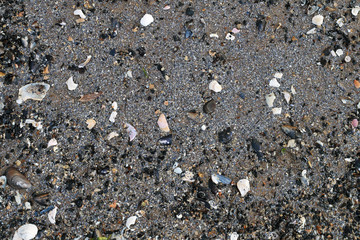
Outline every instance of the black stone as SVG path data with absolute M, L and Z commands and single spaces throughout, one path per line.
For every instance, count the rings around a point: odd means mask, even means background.
M 203 107 L 203 111 L 208 114 L 214 112 L 216 107 L 216 101 L 212 99 L 211 100 L 205 103 Z
M 232 132 L 230 127 L 229 127 L 224 130 L 218 133 L 218 138 L 220 143 L 226 144 L 230 142 L 232 139 Z
M 186 10 L 185 14 L 189 16 L 193 16 L 194 14 L 194 9 L 190 7 L 189 6 Z

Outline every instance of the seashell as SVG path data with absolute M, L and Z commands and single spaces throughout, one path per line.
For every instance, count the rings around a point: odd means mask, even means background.
M 0 184 L 2 188 L 5 188 L 7 180 L 6 176 L 1 176 L 0 179 Z
M 133 139 L 136 137 L 137 133 L 136 129 L 131 125 L 127 123 L 125 123 L 126 130 L 129 136 L 129 141 L 135 140 Z
M 86 60 L 82 63 L 78 65 L 78 68 L 84 68 L 90 61 L 92 57 L 91 55 L 88 55 Z
M 242 197 L 244 197 L 250 190 L 250 185 L 249 180 L 245 179 L 240 179 L 242 180 L 239 180 L 237 184 L 237 188 L 238 188 Z
M 281 127 L 281 128 L 286 135 L 293 139 L 299 138 L 300 137 L 299 134 L 298 129 L 296 127 L 288 125 L 284 125 L 282 126 Z
M 38 232 L 38 229 L 36 225 L 32 224 L 26 224 L 24 225 L 23 225 L 16 231 L 14 235 L 13 240 L 30 240 L 35 238 Z
M 224 184 L 230 184 L 232 180 L 231 179 L 221 175 L 217 174 L 212 174 L 211 176 L 211 180 L 216 184 L 220 183 L 220 182 Z
M 141 18 L 140 23 L 140 24 L 146 27 L 147 26 L 151 24 L 154 20 L 153 16 L 149 14 L 146 14 Z
M 47 206 L 50 205 L 50 194 L 48 193 L 35 193 L 32 195 L 32 199 L 37 203 L 43 206 Z
M 269 85 L 269 86 L 278 88 L 279 86 L 280 88 L 280 83 L 278 82 L 276 78 L 274 78 L 270 80 Z
M 170 131 L 166 118 L 164 114 L 161 114 L 158 120 L 158 125 L 161 130 L 165 132 L 169 132 Z
M 204 112 L 208 114 L 214 112 L 216 107 L 216 103 L 215 100 L 212 99 L 210 100 L 204 104 L 203 109 Z
M 324 18 L 322 15 L 317 15 L 312 18 L 312 23 L 319 27 L 320 26 L 323 24 Z
M 160 138 L 159 141 L 160 144 L 163 145 L 171 145 L 172 143 L 172 134 L 165 136 Z
M 126 227 L 130 229 L 130 226 L 136 223 L 137 217 L 138 216 L 132 216 L 128 218 L 126 222 Z
M 72 75 L 66 82 L 68 89 L 71 91 L 75 90 L 78 86 L 78 84 L 75 84 L 73 80 L 73 79 Z
M 270 93 L 272 94 L 267 94 L 265 97 L 266 102 L 268 106 L 269 107 L 273 107 L 273 104 L 276 98 L 274 93 Z
M 55 224 L 56 222 L 55 218 L 57 213 L 57 209 L 58 209 L 55 205 L 54 209 L 51 210 L 48 214 L 48 218 L 50 222 L 50 223 Z
M 20 173 L 17 169 L 13 167 L 9 167 L 5 172 L 6 177 L 7 179 L 7 183 L 12 187 L 16 189 L 26 189 L 31 187 L 32 186 L 30 182 L 26 179 L 24 175 Z
M 83 19 L 86 19 L 86 16 L 81 9 L 77 9 L 74 11 L 74 15 L 78 16 Z
M 209 85 L 209 89 L 215 92 L 220 92 L 222 90 L 222 86 L 215 80 L 214 80 L 212 81 L 211 81 Z
M 19 96 L 17 100 L 17 103 L 20 104 L 25 101 L 29 99 L 40 101 L 46 96 L 46 94 L 50 87 L 50 85 L 45 83 L 32 83 L 24 86 L 19 89 Z

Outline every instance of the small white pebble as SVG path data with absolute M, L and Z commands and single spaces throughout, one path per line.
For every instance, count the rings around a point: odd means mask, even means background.
M 313 28 L 306 32 L 307 35 L 315 34 L 317 31 L 317 29 L 315 28 Z
M 125 76 L 130 77 L 128 78 L 132 78 L 133 77 L 132 72 L 131 70 L 128 70 Z
M 227 33 L 226 38 L 225 36 L 226 40 L 231 40 L 231 41 L 235 40 L 235 36 L 233 34 L 229 33 Z
M 273 107 L 272 112 L 274 115 L 278 115 L 281 114 L 282 110 L 282 108 L 274 108 Z
M 115 109 L 115 112 L 118 108 L 118 105 L 116 101 L 112 103 L 112 107 L 114 111 Z
M 219 38 L 218 34 L 214 33 L 212 33 L 208 36 L 210 36 L 210 38 Z
M 269 86 L 274 87 L 278 87 L 276 88 L 280 87 L 280 85 L 276 78 L 274 78 L 270 80 Z
M 312 18 L 312 23 L 318 26 L 321 26 L 323 23 L 324 17 L 321 15 L 317 15 Z
M 84 68 L 90 61 L 92 57 L 91 55 L 88 55 L 86 60 L 82 63 L 78 65 L 78 68 Z
M 74 11 L 74 15 L 76 15 L 83 19 L 86 19 L 86 16 L 81 9 L 77 9 Z
M 145 26 L 145 27 L 149 25 L 153 22 L 154 22 L 154 20 L 153 16 L 149 14 L 145 14 L 141 19 L 140 21 L 141 25 Z
M 109 119 L 110 122 L 114 123 L 115 121 L 116 115 L 117 117 L 117 112 L 115 111 L 113 111 L 110 116 Z
M 222 86 L 215 80 L 214 80 L 212 81 L 211 81 L 209 85 L 209 89 L 215 92 L 220 92 L 222 90 Z
M 292 139 L 288 141 L 287 147 L 291 148 L 295 148 L 296 147 L 296 143 L 295 139 Z
M 207 126 L 206 125 L 202 125 L 201 128 L 201 130 L 205 131 L 207 128 Z
M 230 240 L 237 240 L 239 238 L 239 234 L 236 232 L 232 232 L 230 235 Z
M 336 52 L 337 56 L 339 56 L 343 55 L 343 50 L 341 49 L 337 49 Z
M 56 139 L 54 138 L 52 138 L 48 143 L 48 147 L 47 145 L 48 148 L 52 146 L 56 146 L 58 144 Z
M 181 174 L 182 173 L 182 169 L 179 167 L 178 167 L 174 169 L 174 172 L 177 174 Z
M 345 60 L 344 58 L 345 62 L 347 62 L 347 63 L 351 61 L 351 57 L 349 56 L 345 56 Z
M 280 79 L 282 78 L 283 74 L 284 73 L 278 72 L 277 71 L 274 75 L 275 78 Z

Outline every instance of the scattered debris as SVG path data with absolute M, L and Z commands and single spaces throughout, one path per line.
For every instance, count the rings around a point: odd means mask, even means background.
M 282 110 L 282 108 L 274 108 L 273 107 L 272 112 L 274 115 L 278 115 L 281 114 Z
M 24 86 L 19 89 L 19 96 L 16 102 L 19 104 L 20 104 L 29 99 L 40 101 L 45 97 L 48 90 L 49 90 L 50 86 L 49 84 L 43 83 L 39 82 L 41 83 L 34 83 L 28 84 Z
M 233 181 L 231 179 L 226 177 L 219 174 L 212 174 L 211 176 L 211 180 L 216 184 L 220 183 L 220 182 L 224 184 L 229 184 Z
M 55 217 L 56 219 L 57 209 L 58 209 L 55 205 L 54 209 L 51 210 L 48 214 L 48 218 L 51 224 L 55 224 L 56 222 Z
M 307 177 L 306 176 L 307 171 L 305 170 L 303 170 L 301 174 L 302 178 L 301 176 L 301 181 L 304 186 L 308 186 L 309 185 L 309 181 Z
M 6 176 L 1 176 L 0 179 L 0 184 L 2 188 L 5 188 L 6 186 L 7 180 Z
M 110 140 L 115 137 L 119 136 L 120 135 L 116 132 L 112 132 L 107 136 L 107 140 Z
M 291 94 L 289 92 L 285 91 L 283 93 L 285 99 L 288 104 L 290 103 L 291 98 Z
M 160 144 L 163 145 L 171 145 L 172 143 L 172 134 L 165 136 L 160 138 L 159 141 Z
M 194 179 L 194 174 L 192 172 L 188 171 L 186 171 L 183 178 L 182 179 L 183 181 L 188 182 L 192 182 L 196 181 Z
M 250 190 L 250 185 L 249 180 L 246 179 L 242 179 L 237 182 L 237 187 L 239 190 L 242 197 L 246 197 L 245 196 Z
M 30 124 L 38 130 L 42 130 L 43 129 L 42 122 L 40 121 L 38 122 L 32 119 L 26 119 L 25 122 L 25 124 Z
M 116 111 L 112 111 L 112 112 L 109 118 L 109 121 L 113 123 L 115 122 L 115 119 L 117 115 L 117 112 Z
M 360 88 L 360 81 L 356 80 L 354 80 L 354 84 L 355 88 L 358 88 L 356 89 Z
M 218 34 L 214 33 L 212 33 L 208 36 L 211 38 L 219 38 Z
M 257 139 L 253 138 L 251 140 L 251 145 L 253 149 L 259 160 L 262 160 L 263 158 L 263 152 L 262 154 L 260 144 Z
M 93 92 L 95 93 L 86 94 L 82 96 L 79 100 L 81 102 L 88 102 L 94 100 L 99 97 L 102 93 L 103 92 Z
M 79 65 L 78 64 L 78 68 L 84 68 L 90 61 L 92 57 L 91 55 L 88 55 L 86 60 L 84 62 Z
M 324 18 L 322 15 L 317 15 L 312 18 L 312 23 L 319 27 L 323 24 Z
M 230 40 L 231 41 L 235 40 L 235 36 L 231 33 L 227 33 L 226 38 L 225 36 L 226 40 Z
M 356 6 L 353 8 L 352 9 L 351 11 L 352 15 L 357 16 L 360 10 L 360 6 Z
M 269 86 L 278 88 L 279 86 L 280 88 L 280 85 L 276 78 L 274 78 L 270 80 L 269 85 Z
M 203 109 L 204 112 L 208 114 L 214 112 L 216 107 L 216 103 L 215 100 L 212 99 L 210 100 L 204 104 Z
M 232 131 L 230 127 L 228 127 L 222 131 L 219 132 L 218 135 L 219 142 L 225 144 L 229 143 L 232 139 Z
M 129 230 L 130 228 L 130 226 L 135 224 L 137 219 L 137 216 L 132 216 L 128 218 L 126 222 L 126 226 Z
M 54 146 L 56 146 L 58 143 L 56 139 L 54 138 L 52 138 L 48 143 L 47 148 Z
M 83 19 L 86 19 L 86 16 L 81 9 L 77 9 L 74 11 L 74 15 L 77 16 L 78 16 Z
M 283 74 L 284 73 L 278 72 L 277 71 L 274 75 L 275 78 L 280 79 L 282 78 Z

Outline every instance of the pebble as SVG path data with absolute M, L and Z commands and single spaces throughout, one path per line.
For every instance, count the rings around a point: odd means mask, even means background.
M 74 15 L 78 16 L 83 19 L 86 19 L 86 16 L 81 9 L 77 9 L 74 11 Z
M 110 116 L 109 119 L 110 122 L 114 123 L 115 121 L 116 115 L 117 117 L 117 112 L 115 111 L 113 111 Z
M 125 123 L 126 130 L 129 136 L 129 140 L 130 142 L 134 140 L 137 134 L 137 132 L 135 128 L 131 125 L 129 123 Z
M 237 182 L 237 187 L 239 190 L 242 197 L 244 197 L 250 190 L 250 185 L 249 180 L 245 179 L 242 179 Z
M 117 102 L 113 102 L 112 105 L 111 105 L 113 110 L 116 111 L 118 109 L 118 105 Z
M 346 61 L 344 62 L 348 62 L 347 63 L 351 61 L 351 57 L 349 56 L 345 56 L 344 60 Z
M 317 26 L 321 26 L 323 24 L 324 18 L 322 15 L 317 15 L 312 18 L 312 23 L 316 25 Z
M 161 114 L 159 117 L 158 122 L 157 122 L 159 127 L 161 131 L 166 132 L 170 132 L 170 131 L 166 118 L 164 114 Z
M 86 122 L 88 130 L 89 129 L 91 129 L 95 126 L 96 122 L 94 119 L 88 119 Z
M 337 56 L 339 56 L 343 55 L 343 50 L 341 49 L 337 49 L 336 52 Z
M 351 11 L 352 15 L 357 16 L 360 10 L 360 6 L 356 6 L 353 8 L 352 9 Z
M 229 127 L 224 130 L 219 132 L 218 135 L 219 142 L 225 144 L 229 143 L 232 139 L 232 132 L 230 127 Z
M 56 139 L 55 138 L 51 138 L 53 139 L 49 140 L 47 147 L 48 148 L 52 146 L 56 146 L 58 144 Z
M 230 240 L 238 240 L 239 236 L 240 235 L 236 232 L 232 232 L 230 235 Z
M 191 171 L 187 171 L 184 173 L 184 177 L 182 179 L 183 181 L 188 182 L 192 182 L 196 181 L 194 179 L 194 173 L 190 172 Z
M 71 91 L 75 90 L 78 86 L 78 84 L 75 84 L 73 80 L 73 79 L 72 75 L 66 82 L 68 89 Z
M 252 138 L 251 141 L 251 145 L 253 149 L 259 160 L 262 160 L 263 158 L 263 152 L 262 154 L 260 144 L 258 140 L 254 138 Z
M 265 96 L 266 102 L 268 106 L 269 107 L 273 107 L 273 104 L 276 98 L 274 93 L 270 93 L 272 94 L 268 94 Z
M 274 75 L 275 78 L 281 79 L 283 75 L 284 74 L 280 72 L 276 72 Z
M 282 110 L 282 108 L 273 108 L 272 111 L 273 115 L 277 115 L 281 114 Z
M 23 225 L 16 231 L 14 235 L 13 240 L 30 240 L 35 238 L 38 232 L 38 229 L 36 225 L 32 224 L 26 224 L 24 225 Z
M 353 119 L 351 123 L 351 124 L 353 128 L 357 128 L 358 126 L 358 120 L 357 119 Z
M 202 131 L 204 131 L 208 128 L 207 127 L 206 125 L 202 125 L 201 128 Z
M 174 170 L 174 173 L 179 174 L 183 173 L 182 172 L 182 169 L 180 167 L 176 167 Z
M 153 16 L 149 14 L 146 14 L 141 18 L 140 23 L 141 25 L 145 26 L 145 27 L 149 25 L 153 22 L 154 22 L 154 20 Z
M 274 78 L 270 80 L 269 85 L 269 86 L 278 88 L 279 86 L 280 88 L 280 85 L 276 78 Z
M 38 130 L 42 130 L 42 122 L 38 121 L 40 122 L 36 122 L 35 120 L 31 119 L 26 119 L 25 122 L 25 124 L 30 124 Z
M 25 204 L 24 204 L 26 209 L 28 210 L 32 210 L 30 209 L 32 208 L 30 202 L 25 202 Z
M 236 28 L 234 28 L 230 31 L 235 34 L 236 34 L 240 32 L 240 30 Z
M 209 85 L 209 89 L 217 93 L 218 91 L 219 93 L 222 89 L 222 87 L 216 80 L 212 80 L 214 81 L 211 81 Z
M 16 102 L 19 104 L 20 104 L 29 99 L 40 101 L 46 96 L 46 94 L 50 87 L 50 85 L 42 82 L 38 82 L 40 83 L 34 83 L 28 84 L 24 86 L 19 89 L 19 94 L 18 98 Z
M 160 138 L 159 141 L 160 144 L 163 145 L 171 145 L 172 143 L 172 134 L 165 136 Z
M 204 104 L 203 109 L 204 112 L 208 114 L 209 114 L 215 111 L 216 105 L 216 104 L 215 100 L 212 99 L 210 100 Z

